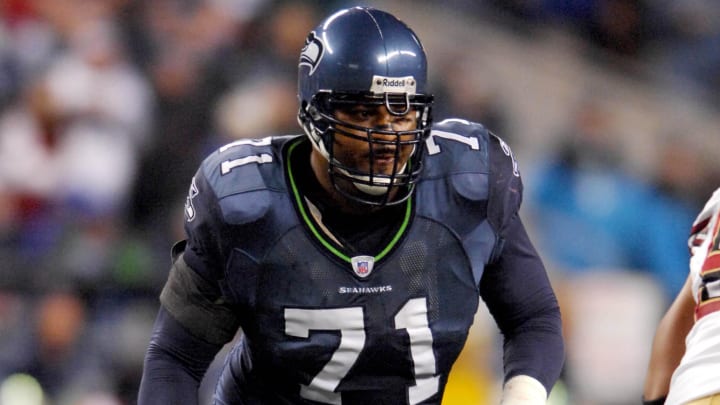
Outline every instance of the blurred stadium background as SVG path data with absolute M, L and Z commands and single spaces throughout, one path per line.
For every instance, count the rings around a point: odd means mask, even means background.
M 336 8 L 357 4 L 378 6 L 396 14 L 417 31 L 428 52 L 436 119 L 457 116 L 481 122 L 512 145 L 526 184 L 523 213 L 553 280 L 563 308 L 568 354 L 564 375 L 551 394 L 551 405 L 622 405 L 638 403 L 654 326 L 686 277 L 688 253 L 685 244 L 691 220 L 720 180 L 720 3 L 712 0 L 490 0 L 398 1 L 142 0 L 0 0 L 0 405 L 122 405 L 135 403 L 144 352 L 169 266 L 169 247 L 182 236 L 182 208 L 191 176 L 205 153 L 233 139 L 299 132 L 295 120 L 296 61 L 306 33 L 325 15 Z M 487 313 L 481 312 L 449 384 L 446 404 L 496 404 L 501 382 L 501 338 Z M 211 366 L 201 395 L 207 403 L 218 364 Z

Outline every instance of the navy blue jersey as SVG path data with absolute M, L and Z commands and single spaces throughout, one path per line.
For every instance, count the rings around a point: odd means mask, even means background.
M 163 306 L 190 334 L 220 345 L 238 325 L 244 337 L 229 356 L 216 393 L 218 404 L 368 404 L 439 404 L 452 366 L 463 347 L 482 295 L 508 339 L 539 314 L 551 320 L 534 329 L 549 335 L 555 347 L 561 341 L 557 305 L 544 270 L 517 216 L 522 192 L 520 176 L 510 148 L 480 125 L 460 120 L 449 120 L 436 124 L 426 146 L 425 170 L 414 194 L 400 210 L 400 224 L 375 251 L 359 252 L 343 245 L 326 232 L 299 188 L 295 154 L 308 146 L 304 136 L 242 140 L 224 146 L 206 159 L 194 178 L 186 204 L 187 243 L 182 258 L 202 286 L 194 293 L 208 297 L 204 304 L 182 303 L 183 292 L 168 292 Z M 506 374 L 528 374 L 551 386 L 559 371 L 561 355 L 538 360 L 519 347 L 515 357 L 529 358 L 518 363 L 506 359 Z M 205 318 L 214 316 L 211 303 L 222 303 L 230 331 L 209 334 Z M 176 282 L 172 290 L 197 289 L 186 282 Z M 203 307 L 195 311 L 185 308 L 189 306 Z

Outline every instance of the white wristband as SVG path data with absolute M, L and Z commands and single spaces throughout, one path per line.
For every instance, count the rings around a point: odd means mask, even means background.
M 504 384 L 501 405 L 545 405 L 547 400 L 547 392 L 544 386 L 535 378 L 524 375 L 519 375 L 513 377 Z

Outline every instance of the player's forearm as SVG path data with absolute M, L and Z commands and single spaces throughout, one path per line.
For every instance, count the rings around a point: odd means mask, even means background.
M 222 346 L 208 343 L 188 333 L 180 324 L 176 322 L 168 312 L 161 308 L 158 314 L 149 346 L 146 354 L 141 384 L 138 399 L 138 405 L 173 404 L 196 404 L 198 399 L 197 390 L 204 374 L 215 355 Z
M 667 396 L 672 375 L 679 364 L 684 353 L 685 346 L 683 342 L 694 322 L 694 307 L 695 303 L 692 297 L 690 279 L 688 279 L 678 296 L 662 319 L 658 327 L 653 341 L 650 359 L 643 392 L 643 396 L 647 401 Z
M 643 399 L 648 401 L 666 397 L 668 393 L 672 375 L 679 362 L 682 355 L 677 353 L 677 347 L 671 347 L 669 341 L 674 339 L 668 339 L 664 336 L 658 335 L 655 339 L 643 389 Z M 684 345 L 679 345 L 684 348 Z
M 670 347 L 668 339 L 663 336 L 658 335 L 654 342 L 651 357 L 646 376 L 643 392 L 643 398 L 646 400 L 651 400 L 667 396 L 672 375 L 679 362 L 680 357 L 675 354 L 677 348 Z
M 198 393 L 199 381 L 191 374 L 171 360 L 165 359 L 160 356 L 149 353 L 145 361 L 144 370 L 138 397 L 138 405 L 173 404 L 183 404 L 194 405 L 198 404 Z
M 504 336 L 504 364 L 506 381 L 517 375 L 526 375 L 539 381 L 549 393 L 559 376 L 564 362 L 564 342 L 562 332 L 562 321 L 558 302 L 544 268 L 519 220 L 507 232 L 507 239 L 502 256 L 496 264 L 487 267 L 481 281 L 481 294 Z
M 549 393 L 560 375 L 564 361 L 564 341 L 562 336 L 559 310 L 548 309 L 546 313 L 539 315 L 518 328 L 518 333 L 506 334 L 504 346 L 504 366 L 507 383 L 517 376 L 528 376 L 538 381 L 545 389 L 546 393 Z

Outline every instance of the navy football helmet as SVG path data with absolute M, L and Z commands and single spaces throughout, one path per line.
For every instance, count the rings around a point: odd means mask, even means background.
M 300 56 L 298 76 L 299 122 L 315 148 L 328 160 L 330 178 L 335 188 L 349 199 L 370 205 L 389 205 L 401 203 L 411 196 L 422 169 L 423 143 L 430 132 L 432 95 L 427 94 L 427 62 L 423 47 L 415 33 L 405 24 L 389 13 L 372 8 L 356 7 L 342 10 L 325 19 L 307 38 Z M 369 169 L 362 170 L 343 163 L 333 156 L 334 139 L 338 134 L 366 141 L 370 150 L 383 147 L 397 150 L 411 146 L 413 151 L 407 163 L 401 166 L 397 161 L 391 173 L 379 173 L 374 168 L 372 151 L 370 155 Z M 385 106 L 391 115 L 403 116 L 414 111 L 417 118 L 416 130 L 396 131 L 386 128 L 365 128 L 339 119 L 333 114 L 338 108 L 361 104 L 373 107 Z M 353 184 L 355 190 L 349 191 L 338 183 Z M 391 201 L 390 192 L 394 189 L 399 191 Z M 342 128 L 354 129 L 354 134 Z

